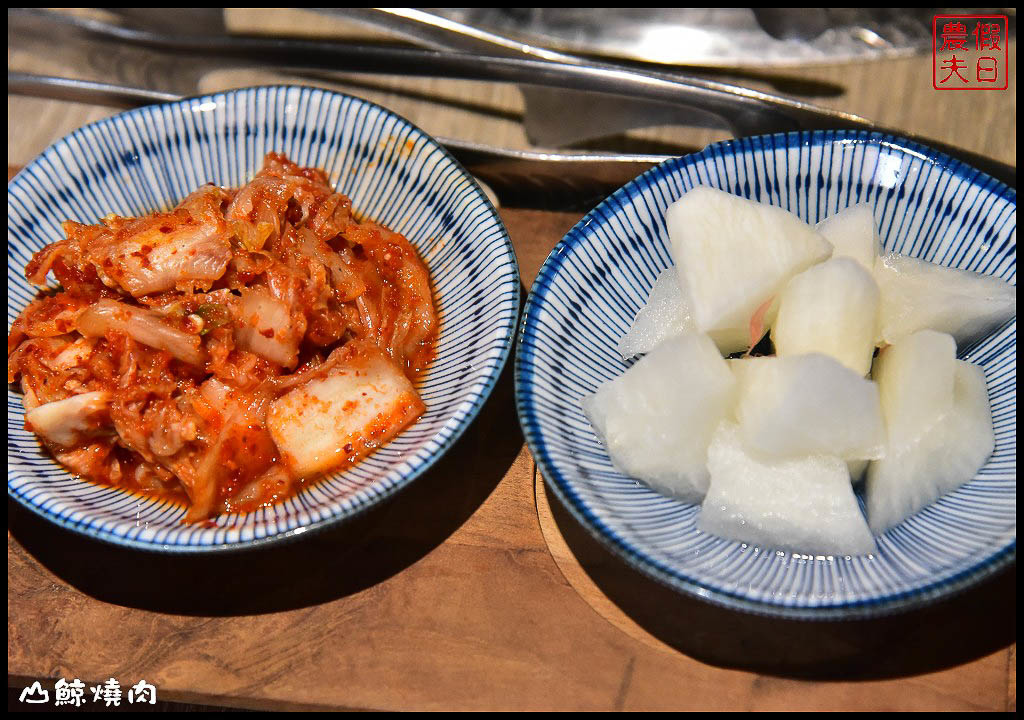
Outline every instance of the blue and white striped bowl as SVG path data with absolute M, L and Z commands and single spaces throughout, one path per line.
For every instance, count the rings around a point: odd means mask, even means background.
M 238 548 L 288 537 L 353 516 L 406 485 L 432 465 L 471 423 L 493 387 L 511 349 L 520 296 L 517 262 L 504 226 L 477 184 L 451 156 L 425 133 L 387 110 L 354 97 L 312 88 L 261 86 L 130 111 L 80 129 L 54 144 L 8 183 L 8 327 L 35 294 L 22 275 L 32 252 L 63 236 L 59 224 L 67 219 L 93 223 L 106 214 L 139 215 L 171 206 L 203 183 L 242 185 L 260 168 L 266 151 L 282 151 L 298 164 L 322 168 L 358 212 L 406 235 L 429 265 L 441 322 L 436 358 L 418 386 L 427 408 L 425 415 L 396 439 L 352 469 L 310 485 L 289 501 L 248 514 L 220 516 L 210 526 L 182 525 L 183 507 L 72 478 L 42 451 L 34 437 L 25 431 L 21 397 L 8 389 L 8 493 L 34 512 L 71 529 L 122 545 L 176 552 Z
M 859 132 L 812 132 L 757 137 L 713 144 L 702 152 L 663 163 L 616 192 L 577 224 L 551 253 L 532 288 L 521 325 L 516 363 L 516 398 L 525 436 L 546 481 L 567 508 L 598 540 L 638 569 L 676 589 L 730 607 L 780 616 L 826 619 L 875 615 L 925 603 L 970 585 L 1016 558 L 1016 320 L 976 346 L 961 349 L 961 356 L 985 368 L 997 440 L 992 458 L 973 480 L 879 537 L 877 556 L 851 558 L 798 556 L 721 539 L 696 530 L 697 507 L 662 496 L 616 471 L 579 405 L 582 397 L 627 369 L 615 349 L 661 270 L 671 264 L 664 214 L 666 207 L 695 185 L 706 185 L 788 209 L 812 224 L 856 202 L 872 203 L 885 248 L 943 264 L 993 275 L 1016 284 L 1016 191 L 927 147 L 889 136 Z

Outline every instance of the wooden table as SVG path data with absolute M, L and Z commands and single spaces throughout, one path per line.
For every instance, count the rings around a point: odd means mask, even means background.
M 204 558 L 176 558 L 126 551 L 60 530 L 8 502 L 8 686 L 77 677 L 91 686 L 115 676 L 124 687 L 143 679 L 157 686 L 160 700 L 265 709 L 428 709 L 1015 710 L 1015 565 L 972 590 L 932 607 L 879 620 L 839 623 L 791 622 L 731 612 L 678 595 L 633 571 L 598 545 L 544 489 L 516 420 L 510 363 L 476 422 L 439 464 L 399 495 L 350 524 L 261 552 Z M 789 75 L 842 81 L 848 92 L 829 103 L 1015 163 L 1015 93 L 939 93 L 930 89 L 927 58 L 876 63 L 872 72 L 903 91 L 903 104 L 867 81 L 861 68 L 806 68 Z M 74 124 L 110 113 L 104 109 L 9 98 L 9 165 L 23 163 Z M 575 214 L 502 209 L 528 287 L 553 244 L 579 217 Z M 430 131 L 433 114 L 405 113 Z M 480 125 L 458 122 L 466 137 L 483 132 Z M 360 93 L 386 101 L 388 89 Z

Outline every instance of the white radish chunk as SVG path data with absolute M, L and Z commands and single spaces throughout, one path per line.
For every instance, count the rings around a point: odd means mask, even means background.
M 751 454 L 743 445 L 738 426 L 724 421 L 717 430 L 708 449 L 710 486 L 697 520 L 698 530 L 756 546 L 811 555 L 834 555 L 847 556 L 868 554 L 875 550 L 875 543 L 853 492 L 846 463 L 838 457 L 822 455 L 772 462 Z
M 881 292 L 879 340 L 890 344 L 921 329 L 930 329 L 952 334 L 961 347 L 992 332 L 1016 314 L 1016 287 L 997 278 L 939 265 L 891 252 L 876 261 L 874 273 Z
M 679 285 L 678 275 L 673 267 L 668 267 L 660 273 L 652 287 L 645 306 L 639 310 L 626 334 L 619 340 L 618 351 L 624 360 L 636 355 L 649 352 L 663 341 L 690 331 L 695 331 L 695 326 L 684 295 Z
M 870 371 L 877 333 L 879 298 L 879 289 L 872 275 L 858 261 L 845 257 L 831 259 L 810 268 L 792 279 L 782 293 L 776 318 L 772 330 L 772 338 L 778 355 L 783 356 L 817 353 L 829 355 L 859 375 L 864 376 Z
M 907 337 L 893 345 L 883 349 L 875 361 L 872 377 L 878 385 L 882 410 L 887 429 L 887 439 L 890 450 L 912 446 L 952 410 L 956 351 L 955 342 L 951 336 L 931 330 L 924 330 Z
M 667 339 L 689 332 L 697 332 L 685 293 L 679 285 L 679 276 L 674 267 L 668 267 L 660 273 L 651 289 L 646 305 L 638 312 L 628 332 L 619 340 L 618 351 L 624 360 L 648 352 Z M 723 354 L 727 355 L 747 348 L 750 344 L 748 327 L 711 332 L 710 336 Z
M 972 479 L 993 451 L 994 441 L 991 413 L 984 373 L 980 367 L 958 360 L 955 364 L 952 410 L 915 439 L 910 441 L 911 432 L 904 431 L 899 434 L 907 440 L 898 445 L 890 445 L 886 458 L 870 463 L 865 484 L 868 519 L 873 532 L 880 534 Z
M 700 502 L 708 488 L 707 447 L 716 426 L 733 404 L 735 380 L 727 364 L 710 338 L 701 334 L 685 334 L 662 343 L 619 377 L 605 384 L 594 394 L 583 399 L 583 408 L 597 434 L 605 444 L 613 464 L 622 473 L 645 482 L 659 492 L 675 496 L 687 502 Z
M 779 208 L 754 202 L 709 187 L 695 187 L 667 209 L 666 219 L 673 255 L 681 286 L 687 289 L 689 303 L 698 329 L 704 332 L 748 328 L 756 311 L 780 291 L 792 276 L 829 257 L 832 251 L 831 245 L 811 227 L 795 215 Z M 764 325 L 769 326 L 772 317 L 766 317 Z
M 370 341 L 351 341 L 344 349 L 346 356 L 324 377 L 315 378 L 273 401 L 267 416 L 267 425 L 284 461 L 296 477 L 306 477 L 331 470 L 350 463 L 389 441 L 423 412 L 424 406 L 412 385 L 399 367 Z
M 50 442 L 62 447 L 72 447 L 93 435 L 100 429 L 109 426 L 109 412 L 110 394 L 104 390 L 79 394 L 65 399 L 44 404 L 28 411 L 25 416 L 26 428 Z
M 748 349 L 764 336 L 762 332 L 753 342 L 751 338 L 751 330 L 749 324 L 743 327 L 719 329 L 713 330 L 707 333 L 723 355 L 728 355 Z
M 871 273 L 881 245 L 877 230 L 877 225 L 870 204 L 862 203 L 847 208 L 825 219 L 816 226 L 816 230 L 833 245 L 833 257 L 848 257 L 854 259 Z
M 744 443 L 751 450 L 771 459 L 796 458 L 807 455 L 834 455 L 846 460 L 878 459 L 885 454 L 886 435 L 877 385 L 841 365 L 830 357 L 818 353 L 800 356 L 747 358 L 732 364 L 738 383 L 736 415 Z
M 865 459 L 863 460 L 851 460 L 846 462 L 849 470 L 851 482 L 855 484 L 861 481 L 865 475 L 870 462 L 871 461 Z

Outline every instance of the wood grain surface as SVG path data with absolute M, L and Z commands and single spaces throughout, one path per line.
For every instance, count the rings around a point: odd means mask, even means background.
M 1015 708 L 1015 567 L 977 588 L 932 608 L 881 620 L 850 623 L 789 622 L 730 612 L 674 594 L 611 557 L 545 493 L 516 421 L 510 365 L 475 423 L 438 465 L 388 503 L 351 524 L 264 551 L 215 557 L 175 558 L 123 550 L 61 530 L 8 502 L 8 683 L 22 686 L 36 678 L 148 680 L 167 700 L 269 709 L 726 709 L 1001 710 Z M 575 215 L 514 210 L 501 213 L 519 252 L 524 284 L 531 282 L 551 245 L 576 221 Z
M 935 606 L 883 619 L 845 623 L 791 622 L 731 612 L 676 594 L 632 570 L 597 544 L 546 490 L 523 440 L 515 412 L 510 362 L 477 420 L 438 465 L 396 496 L 349 524 L 268 549 L 213 557 L 179 558 L 127 551 L 63 531 L 8 501 L 8 686 L 76 677 L 91 685 L 115 676 L 124 687 L 143 679 L 157 686 L 161 700 L 259 709 L 464 710 L 1016 710 L 1016 567 Z M 1010 92 L 940 93 L 931 89 L 928 57 L 859 65 L 793 69 L 778 77 L 751 71 L 736 76 L 748 85 L 810 91 L 812 100 L 1015 163 L 1015 48 Z M 521 99 L 514 88 L 439 80 L 352 77 L 342 88 L 392 107 L 432 133 L 524 147 Z M 9 97 L 8 165 L 24 164 L 51 142 L 85 122 L 112 114 L 110 109 Z M 518 254 L 525 293 L 552 247 L 580 215 L 503 208 L 501 212 Z M 342 32 L 342 28 L 297 11 L 230 11 L 231 25 L 240 29 Z M 686 148 L 725 136 L 721 132 L 655 128 L 618 140 L 625 148 Z M 278 79 L 273 73 L 231 70 L 203 79 L 205 91 Z M 9 66 L 27 62 L 32 71 L 75 74 L 57 55 L 44 62 L 9 55 Z M 437 98 L 459 101 L 439 107 Z

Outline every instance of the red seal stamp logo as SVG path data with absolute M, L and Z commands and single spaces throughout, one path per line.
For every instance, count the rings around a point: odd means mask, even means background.
M 1008 17 L 1003 15 L 936 15 L 933 21 L 933 87 L 938 90 L 960 90 L 1007 89 L 1009 84 L 1008 41 Z

